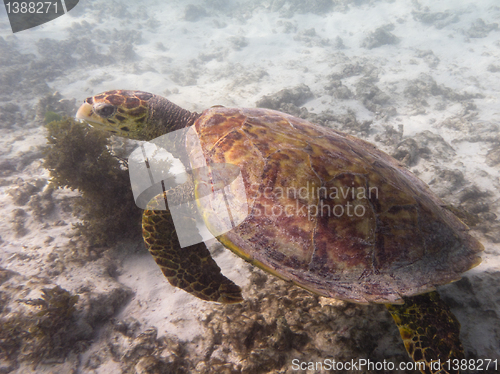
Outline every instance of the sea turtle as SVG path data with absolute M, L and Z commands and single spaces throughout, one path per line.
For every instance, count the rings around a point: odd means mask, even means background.
M 141 91 L 113 90 L 87 98 L 77 113 L 77 118 L 121 136 L 141 140 L 150 140 L 175 130 L 191 127 L 198 136 L 201 147 L 195 151 L 187 139 L 178 139 L 177 145 L 187 151 L 186 168 L 193 168 L 201 160 L 207 164 L 225 163 L 238 166 L 244 182 L 245 193 L 234 197 L 249 210 L 244 221 L 231 230 L 216 237 L 222 244 L 255 266 L 319 295 L 360 303 L 385 303 L 400 330 L 406 349 L 415 362 L 425 362 L 425 373 L 457 372 L 446 361 L 464 359 L 463 349 L 459 339 L 459 323 L 437 294 L 434 287 L 459 280 L 462 273 L 478 265 L 483 246 L 467 233 L 468 227 L 444 206 L 443 202 L 430 191 L 429 187 L 393 158 L 366 141 L 274 110 L 212 107 L 199 114 L 185 110 L 162 97 Z M 194 199 L 200 184 L 196 177 L 193 185 L 188 182 L 151 200 L 143 215 L 143 234 L 146 245 L 170 283 L 202 299 L 224 303 L 242 302 L 241 289 L 223 275 L 203 243 L 180 248 L 169 210 L 155 209 L 166 194 Z

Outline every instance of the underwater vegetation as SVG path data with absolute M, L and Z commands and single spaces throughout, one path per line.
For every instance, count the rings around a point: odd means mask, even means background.
M 56 121 L 59 121 L 63 119 L 63 117 L 59 114 L 55 112 L 51 111 L 47 111 L 44 116 L 44 123 L 48 124 L 49 123 Z
M 10 314 L 1 320 L 0 327 L 0 359 L 7 360 L 13 362 L 22 354 L 23 359 L 37 366 L 41 362 L 49 359 L 63 356 L 71 349 L 73 344 L 81 338 L 76 334 L 68 333 L 75 321 L 75 305 L 79 299 L 78 295 L 72 295 L 67 291 L 58 286 L 51 288 L 43 288 L 41 297 L 37 299 L 18 300 L 18 302 L 34 307 L 35 313 L 24 313 L 17 311 Z
M 74 205 L 74 215 L 80 218 L 82 222 L 75 225 L 78 232 L 86 237 L 92 245 L 106 245 L 123 238 L 128 234 L 140 234 L 140 220 L 141 210 L 135 206 L 129 180 L 128 171 L 122 167 L 123 163 L 116 157 L 112 155 L 107 147 L 109 143 L 109 138 L 106 134 L 85 126 L 70 118 L 58 118 L 57 114 L 48 112 L 46 116 L 48 133 L 47 137 L 49 146 L 44 151 L 45 160 L 44 167 L 50 170 L 51 181 L 56 187 L 67 188 L 80 191 L 82 195 Z

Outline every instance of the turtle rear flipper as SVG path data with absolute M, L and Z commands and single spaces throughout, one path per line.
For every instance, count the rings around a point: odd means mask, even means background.
M 171 191 L 167 192 L 152 199 L 143 214 L 143 235 L 146 246 L 165 276 L 171 284 L 203 300 L 225 303 L 237 303 L 243 300 L 240 288 L 222 274 L 220 268 L 212 258 L 206 246 L 200 238 L 198 243 L 181 249 L 170 210 L 166 209 L 159 210 L 154 208 L 166 204 L 166 194 L 181 194 L 185 192 L 187 186 L 181 185 Z M 197 225 L 192 218 L 187 217 L 183 225 Z
M 463 348 L 459 338 L 460 326 L 459 322 L 446 305 L 440 298 L 438 293 L 434 291 L 427 294 L 404 298 L 406 304 L 400 305 L 386 305 L 398 327 L 406 349 L 414 362 L 425 362 L 425 370 L 420 370 L 425 374 L 443 374 L 447 373 L 452 374 L 459 373 L 455 370 L 448 370 L 449 366 L 453 367 L 453 360 L 465 358 Z M 433 363 L 439 360 L 440 365 Z

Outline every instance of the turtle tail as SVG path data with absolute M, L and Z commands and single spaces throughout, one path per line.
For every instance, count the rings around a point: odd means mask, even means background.
M 200 237 L 199 243 L 181 249 L 170 210 L 166 209 L 159 210 L 154 208 L 167 203 L 166 198 L 168 191 L 152 199 L 143 214 L 143 235 L 146 246 L 170 284 L 183 290 L 203 300 L 225 303 L 237 303 L 243 300 L 240 287 L 224 276 Z M 181 185 L 169 193 L 180 194 L 186 186 Z M 186 222 L 182 222 L 182 225 L 196 225 L 190 218 L 186 217 Z
M 459 370 L 452 370 L 455 360 L 465 359 L 463 348 L 459 338 L 460 324 L 448 307 L 440 298 L 436 291 L 427 294 L 404 298 L 405 302 L 403 305 L 386 305 L 398 327 L 406 349 L 413 360 L 417 363 L 421 363 L 420 371 L 425 374 L 458 374 Z

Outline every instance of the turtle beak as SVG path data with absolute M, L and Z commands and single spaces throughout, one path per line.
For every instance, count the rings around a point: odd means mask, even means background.
M 89 103 L 85 103 L 81 105 L 77 112 L 75 117 L 76 119 L 85 120 L 89 120 L 91 117 L 93 113 L 92 110 L 92 105 L 88 104 Z
M 85 103 L 81 105 L 76 114 L 75 118 L 78 120 L 88 122 L 91 124 L 101 124 L 102 126 L 102 119 L 93 112 L 93 107 L 92 105 L 85 102 Z

